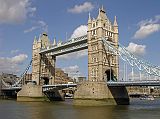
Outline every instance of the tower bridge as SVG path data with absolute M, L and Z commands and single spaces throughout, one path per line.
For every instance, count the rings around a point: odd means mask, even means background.
M 152 64 L 138 57 L 131 53 L 123 46 L 119 42 L 119 36 L 118 25 L 116 15 L 113 23 L 109 20 L 103 7 L 99 9 L 97 18 L 91 18 L 90 13 L 88 20 L 88 30 L 86 35 L 79 37 L 70 39 L 66 42 L 62 42 L 56 43 L 55 38 L 53 43 L 51 43 L 46 33 L 43 33 L 37 40 L 36 36 L 33 43 L 32 54 L 32 80 L 37 84 L 33 86 L 22 86 L 22 90 L 18 93 L 18 97 L 27 97 L 42 96 L 42 92 L 45 91 L 61 88 L 77 86 L 77 89 L 74 96 L 74 103 L 78 105 L 90 104 L 91 105 L 98 104 L 102 105 L 121 104 L 129 104 L 129 99 L 127 91 L 125 86 L 160 86 L 160 79 L 159 81 L 160 73 L 160 67 Z M 78 84 L 68 85 L 54 85 L 55 75 L 55 65 L 57 56 L 79 51 L 84 49 L 88 49 L 88 80 Z M 120 78 L 119 71 L 120 66 L 119 63 L 120 59 L 124 62 L 125 66 L 127 65 L 131 70 L 131 78 L 127 78 L 127 71 L 124 70 L 124 78 L 123 82 Z M 134 69 L 139 70 L 139 80 L 135 80 L 134 73 Z M 142 74 L 144 74 L 148 77 L 142 80 Z M 13 86 L 16 87 L 20 82 L 20 81 Z M 48 85 L 43 85 L 44 80 Z M 151 75 L 155 80 L 151 79 Z M 27 89 L 30 92 L 26 92 Z

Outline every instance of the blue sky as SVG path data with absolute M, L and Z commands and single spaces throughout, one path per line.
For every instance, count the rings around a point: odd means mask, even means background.
M 32 43 L 35 36 L 37 36 L 44 31 L 48 31 L 47 32 L 51 41 L 55 36 L 57 41 L 60 40 L 65 41 L 67 35 L 67 38 L 70 38 L 77 28 L 81 31 L 85 30 L 85 25 L 87 25 L 88 15 L 89 11 L 91 13 L 91 17 L 97 17 L 98 12 L 98 8 L 103 5 L 105 9 L 110 20 L 113 22 L 114 17 L 116 14 L 119 27 L 119 42 L 128 48 L 132 52 L 144 58 L 157 65 L 160 65 L 160 54 L 159 56 L 160 48 L 159 46 L 160 42 L 160 1 L 158 0 L 105 0 L 52 0 L 0 0 L 0 72 L 21 73 L 22 71 L 31 59 L 32 53 Z M 79 71 L 80 75 L 87 76 L 87 56 L 86 51 L 81 51 L 83 52 L 73 54 L 68 56 L 63 56 L 57 59 L 56 66 L 74 74 L 73 70 Z M 84 34 L 79 32 L 75 35 Z

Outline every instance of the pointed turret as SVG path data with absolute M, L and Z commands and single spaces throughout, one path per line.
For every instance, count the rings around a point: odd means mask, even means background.
M 36 44 L 37 42 L 36 35 L 34 38 L 34 42 L 32 43 Z
M 99 12 L 97 18 L 97 20 L 100 20 L 101 18 L 101 11 L 99 7 Z
M 117 19 L 115 15 L 114 22 L 113 26 L 118 26 Z
M 39 36 L 38 42 L 41 42 L 41 33 Z
M 92 22 L 91 17 L 89 12 L 88 21 L 88 32 L 90 30 L 92 26 Z
M 88 23 L 91 23 L 91 19 L 90 12 L 88 18 Z
M 105 11 L 103 6 L 102 4 L 101 10 L 104 11 Z
M 53 45 L 54 46 L 56 46 L 56 38 L 54 38 Z

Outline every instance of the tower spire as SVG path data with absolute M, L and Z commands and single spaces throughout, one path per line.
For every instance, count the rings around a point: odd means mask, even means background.
M 114 24 L 114 26 L 118 26 L 117 19 L 115 15 L 114 22 L 113 26 Z
M 37 43 L 37 40 L 35 35 L 34 40 L 33 44 L 34 43 Z
M 101 9 L 99 7 L 99 11 L 97 19 L 101 19 Z
M 89 11 L 88 19 L 88 23 L 91 23 L 91 18 L 90 13 Z
M 102 4 L 101 10 L 104 11 L 104 8 Z
M 54 47 L 56 44 L 56 38 L 54 38 L 53 45 Z
M 39 40 L 38 40 L 40 43 L 41 39 L 41 33 L 39 36 Z

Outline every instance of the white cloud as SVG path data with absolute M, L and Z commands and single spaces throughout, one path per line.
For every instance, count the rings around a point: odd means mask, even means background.
M 16 23 L 23 22 L 28 16 L 32 16 L 36 10 L 36 8 L 35 7 L 31 7 L 31 0 L 0 0 L 0 23 Z
M 10 58 L 8 57 L 0 57 L 0 72 L 11 73 L 18 73 L 20 70 L 20 65 L 22 65 L 25 60 L 26 60 L 28 56 L 25 54 L 20 54 L 18 55 Z
M 146 46 L 144 45 L 139 45 L 131 42 L 131 44 L 130 42 L 128 47 L 126 47 L 127 50 L 136 55 L 140 56 L 145 54 L 146 52 Z
M 35 21 L 35 25 L 28 29 L 24 30 L 24 33 L 28 33 L 38 29 L 41 29 L 44 33 L 44 31 L 47 32 L 48 32 L 48 27 L 47 23 L 43 22 L 45 21 L 40 20 L 36 22 Z
M 72 8 L 68 9 L 68 12 L 75 13 L 75 14 L 79 13 L 88 12 L 94 9 L 94 5 L 90 2 L 84 2 L 84 3 L 80 5 L 76 5 Z
M 135 39 L 143 39 L 156 32 L 160 31 L 160 15 L 156 15 L 154 19 L 148 19 L 150 20 L 146 19 L 148 20 L 143 20 L 138 23 L 139 28 L 136 32 L 133 37 Z
M 56 58 L 61 59 L 66 59 L 64 60 L 75 59 L 80 58 L 88 55 L 88 50 L 87 49 L 80 51 L 71 53 L 69 54 L 62 55 Z M 74 38 L 86 35 L 87 33 L 87 29 L 89 28 L 85 25 L 80 25 L 80 26 L 76 28 L 73 32 L 71 36 L 71 38 Z
M 15 50 L 11 50 L 11 54 L 15 54 L 19 52 L 19 50 L 17 49 Z
M 65 60 L 76 59 L 84 57 L 88 55 L 88 50 L 87 49 L 85 50 L 80 51 L 67 54 L 56 57 L 59 59 Z
M 28 56 L 25 54 L 20 54 L 11 58 L 11 62 L 16 63 L 14 64 L 19 64 L 23 63 L 24 60 L 27 59 Z
M 64 71 L 67 72 L 75 72 L 79 71 L 79 66 L 78 65 L 74 65 L 72 66 L 71 66 L 63 68 Z
M 80 74 L 80 69 L 78 65 L 75 65 L 71 66 L 63 68 L 63 71 L 67 73 L 68 73 L 69 76 L 73 78 L 74 76 L 74 78 L 78 76 L 80 76 L 81 72 Z
M 71 38 L 79 37 L 87 34 L 88 27 L 85 25 L 80 25 L 80 26 L 76 28 L 73 32 L 71 36 Z

